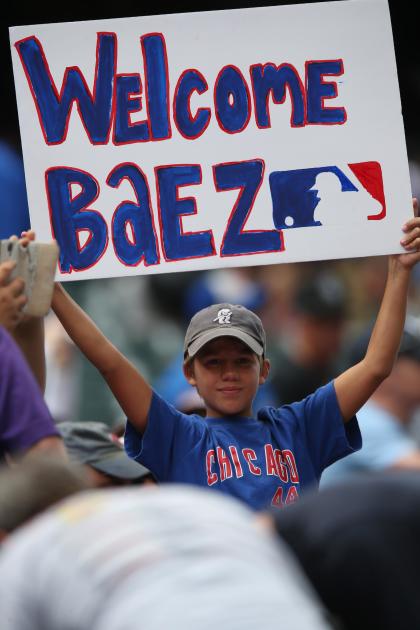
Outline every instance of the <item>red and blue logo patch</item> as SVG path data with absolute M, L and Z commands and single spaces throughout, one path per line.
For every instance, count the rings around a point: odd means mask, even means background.
M 273 219 L 276 229 L 281 230 L 290 228 L 359 224 L 371 220 L 382 220 L 386 215 L 386 207 L 381 166 L 377 161 L 350 163 L 340 169 L 337 165 L 304 169 L 272 172 L 269 177 L 269 181 L 273 205 Z

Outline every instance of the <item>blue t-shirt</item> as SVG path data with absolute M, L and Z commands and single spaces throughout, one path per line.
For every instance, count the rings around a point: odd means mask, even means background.
M 334 386 L 332 381 L 303 400 L 280 408 L 264 407 L 257 413 L 257 418 L 249 417 L 206 418 L 181 413 L 154 393 L 149 413 L 147 428 L 142 437 L 128 420 L 125 437 L 125 449 L 129 455 L 152 471 L 158 481 L 188 483 L 215 489 L 240 499 L 254 509 L 264 509 L 270 505 L 279 506 L 294 501 L 303 489 L 318 484 L 323 469 L 338 459 L 361 448 L 361 438 L 356 417 L 344 425 L 340 412 Z

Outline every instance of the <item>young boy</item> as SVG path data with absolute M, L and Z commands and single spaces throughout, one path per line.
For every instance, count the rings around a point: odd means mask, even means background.
M 420 218 L 412 218 L 403 228 L 405 236 L 401 242 L 409 254 L 390 256 L 388 279 L 381 307 L 365 358 L 304 400 L 278 409 L 266 407 L 253 416 L 252 403 L 257 389 L 267 378 L 270 365 L 265 353 L 265 333 L 258 317 L 243 307 L 226 304 L 215 305 L 197 313 L 192 319 L 186 334 L 184 372 L 189 383 L 196 387 L 205 404 L 207 417 L 183 414 L 168 404 L 155 393 L 131 363 L 102 335 L 95 325 L 57 284 L 53 300 L 53 308 L 68 333 L 88 358 L 101 372 L 128 418 L 125 440 L 127 453 L 149 469 L 159 481 L 190 483 L 215 489 L 237 497 L 257 510 L 271 505 L 279 506 L 295 500 L 303 489 L 317 483 L 324 468 L 336 460 L 361 447 L 361 439 L 355 414 L 391 371 L 398 349 L 405 318 L 407 293 L 411 269 L 420 258 Z M 418 207 L 414 201 L 415 215 Z

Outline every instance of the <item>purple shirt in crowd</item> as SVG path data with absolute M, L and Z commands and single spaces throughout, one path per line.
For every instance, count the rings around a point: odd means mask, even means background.
M 59 435 L 45 402 L 38 384 L 35 379 L 20 350 L 6 331 L 0 326 L 0 459 L 5 452 L 9 453 L 24 451 L 42 439 L 51 436 Z

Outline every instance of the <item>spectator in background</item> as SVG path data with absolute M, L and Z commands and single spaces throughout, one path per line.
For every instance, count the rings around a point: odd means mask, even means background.
M 403 336 L 397 360 L 390 376 L 379 386 L 370 399 L 357 414 L 363 442 L 362 451 L 350 455 L 346 460 L 335 463 L 323 472 L 321 485 L 331 484 L 355 474 L 397 468 L 411 468 L 420 470 L 420 449 L 407 430 L 416 412 L 420 407 L 420 339 L 415 335 L 405 330 Z M 371 329 L 357 342 L 350 358 L 350 364 L 358 363 L 366 349 Z
M 295 292 L 290 329 L 283 333 L 280 342 L 277 346 L 278 350 L 271 358 L 273 367 L 272 386 L 278 398 L 279 405 L 301 400 L 321 386 L 330 381 L 340 370 L 339 355 L 343 338 L 346 313 L 345 287 L 337 275 L 326 271 L 306 277 Z
M 276 540 L 271 532 L 257 527 L 251 512 L 233 499 L 201 489 L 195 489 L 184 486 L 161 487 L 142 489 L 133 488 L 98 490 L 71 498 L 40 517 L 6 541 L 0 556 L 0 574 L 7 578 L 0 580 L 0 602 L 2 630 L 95 630 L 159 630 L 166 628 L 189 630 L 212 630 L 216 624 L 230 630 L 253 630 L 277 626 L 295 630 L 326 630 L 330 626 L 324 621 L 322 611 L 287 548 Z
M 68 335 L 62 328 L 54 314 L 51 311 L 45 319 L 45 343 L 46 377 L 45 400 L 56 422 L 61 422 L 74 420 L 80 417 L 78 408 L 79 390 L 80 355 Z
M 215 270 L 201 274 L 186 288 L 183 307 L 184 318 L 187 322 L 200 310 L 212 304 L 225 302 L 238 303 L 253 311 L 260 311 L 267 299 L 266 293 L 260 281 L 255 268 L 249 267 L 231 268 Z
M 106 424 L 98 422 L 60 422 L 57 426 L 64 440 L 65 446 L 71 460 L 85 466 L 89 478 L 95 487 L 101 487 L 121 485 L 154 483 L 153 477 L 148 469 L 128 457 L 125 452 L 122 445 Z
M 13 457 L 26 454 L 35 450 L 48 450 L 65 457 L 65 452 L 61 439 L 42 396 L 41 391 L 25 359 L 17 346 L 5 330 L 0 327 L 0 459 L 6 456 Z
M 419 159 L 415 160 L 411 159 L 409 161 L 409 168 L 411 184 L 412 192 L 413 196 L 420 195 L 420 163 Z
M 23 291 L 23 282 L 19 277 L 9 283 L 9 276 L 14 264 L 8 261 L 0 264 L 0 425 L 0 459 L 22 455 L 35 450 L 47 449 L 65 458 L 65 452 L 61 439 L 42 396 L 39 385 L 20 350 L 3 326 L 12 331 L 22 319 L 22 308 L 26 301 Z
M 87 489 L 91 487 L 82 469 L 74 466 L 63 460 L 38 454 L 34 454 L 24 459 L 19 465 L 12 468 L 0 467 L 0 541 L 30 520 L 57 502 L 73 494 Z M 2 625 L 5 620 L 2 616 Z
M 21 234 L 22 231 L 29 229 L 30 224 L 24 172 L 22 160 L 10 145 L 0 139 L 0 189 L 2 194 L 1 201 L 0 226 L 0 239 L 4 239 L 8 238 L 13 234 Z
M 420 471 L 395 471 L 389 473 L 358 477 L 320 492 L 308 494 L 295 504 L 273 514 L 279 534 L 292 548 L 324 604 L 337 619 L 339 628 L 343 630 L 412 630 L 420 628 L 420 601 L 417 593 L 420 579 Z
M 411 185 L 413 196 L 420 194 L 420 155 L 419 148 L 417 145 L 416 159 L 409 159 L 409 169 L 410 173 Z M 413 275 L 413 283 L 417 291 L 417 307 L 418 307 L 420 296 L 418 295 L 420 287 L 420 271 L 417 269 Z

